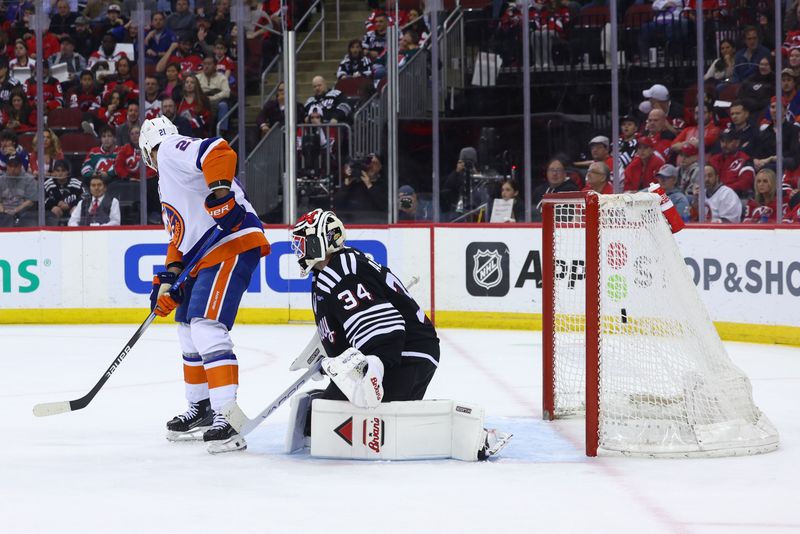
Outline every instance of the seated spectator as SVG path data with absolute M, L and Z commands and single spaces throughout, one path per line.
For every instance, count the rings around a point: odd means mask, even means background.
M 639 33 L 639 53 L 641 58 L 649 57 L 649 49 L 664 43 L 669 47 L 685 39 L 688 35 L 688 19 L 682 17 L 683 5 L 683 0 L 657 0 L 652 3 L 653 19 L 643 24 Z
M 105 86 L 101 100 L 107 100 L 112 92 L 118 90 L 122 97 L 122 103 L 126 104 L 129 102 L 138 102 L 139 94 L 138 82 L 131 77 L 131 61 L 126 57 L 121 57 L 116 63 L 116 74 L 112 77 L 106 79 Z
M 106 182 L 100 175 L 95 175 L 90 178 L 89 186 L 90 196 L 78 202 L 68 222 L 68 226 L 119 226 L 121 222 L 121 214 L 118 200 L 106 194 L 107 190 Z
M 621 164 L 624 170 L 629 165 L 635 156 L 638 140 L 639 121 L 634 115 L 625 115 L 620 118 L 620 128 L 619 151 Z
M 770 99 L 770 113 L 761 122 L 757 136 L 756 149 L 753 153 L 753 163 L 756 171 L 768 165 L 774 165 L 777 161 L 777 151 L 775 126 L 772 117 L 776 117 L 777 109 L 776 100 L 774 96 Z M 783 98 L 784 120 L 782 126 L 782 144 L 785 167 L 793 167 L 800 164 L 800 127 L 795 118 L 787 108 L 789 102 Z
M 508 65 L 519 64 L 522 49 L 521 42 L 521 26 L 522 14 L 515 3 L 503 3 L 505 8 L 497 24 L 494 34 L 490 40 L 494 44 L 492 51 L 501 56 L 502 61 L 504 65 Z M 544 61 L 542 58 L 542 63 L 533 65 L 540 67 L 544 67 Z
M 790 69 L 794 72 L 796 77 L 800 76 L 800 47 L 794 47 L 790 52 L 788 56 L 788 64 L 786 68 Z
M 735 46 L 732 40 L 728 39 L 722 39 L 719 44 L 719 51 L 720 57 L 713 62 L 705 73 L 704 80 L 708 81 L 712 80 L 717 83 L 723 82 L 728 83 L 734 75 L 735 58 L 736 54 Z
M 221 131 L 227 131 L 229 118 L 226 116 L 230 108 L 228 100 L 232 94 L 226 77 L 218 72 L 216 66 L 216 61 L 213 56 L 208 56 L 203 59 L 203 70 L 197 75 L 197 79 L 204 94 L 208 97 L 212 111 L 219 125 Z
M 130 128 L 129 133 L 129 141 L 122 145 L 118 151 L 114 163 L 114 174 L 117 179 L 124 180 L 139 181 L 141 176 L 140 172 L 143 165 L 139 143 L 140 128 L 138 124 L 134 123 Z M 145 166 L 148 180 L 155 177 L 156 173 L 152 168 Z
M 20 132 L 35 131 L 37 121 L 36 110 L 31 108 L 28 104 L 27 98 L 24 95 L 22 89 L 16 89 L 12 92 L 11 101 L 11 105 L 4 113 L 5 118 L 4 122 L 5 128 L 11 129 Z
M 85 70 L 80 73 L 79 85 L 75 88 L 66 96 L 70 107 L 79 109 L 85 113 L 91 113 L 94 117 L 101 104 L 101 92 L 91 70 Z
M 753 163 L 749 155 L 739 149 L 739 139 L 737 131 L 728 129 L 722 132 L 720 138 L 721 152 L 713 155 L 708 159 L 709 164 L 716 169 L 722 183 L 732 189 L 743 198 L 749 198 L 752 194 L 753 189 L 754 173 Z
M 545 194 L 570 191 L 578 191 L 579 187 L 573 181 L 569 179 L 566 173 L 567 164 L 566 160 L 559 157 L 554 157 L 547 163 L 546 170 L 546 182 L 538 186 L 532 193 L 532 197 L 531 201 L 534 209 L 533 216 L 533 221 L 541 221 L 541 204 Z
M 45 175 L 49 176 L 53 170 L 55 161 L 64 159 L 64 155 L 61 149 L 60 142 L 58 137 L 53 130 L 49 128 L 45 128 L 43 133 L 44 141 L 44 147 Z M 38 152 L 38 133 L 33 137 L 32 144 L 32 151 L 30 155 L 30 171 L 33 175 L 38 173 L 38 164 L 37 160 Z
M 608 137 L 604 136 L 596 136 L 590 140 L 589 145 L 590 154 L 592 159 L 590 160 L 575 162 L 573 166 L 580 168 L 589 168 L 593 162 L 603 162 L 612 173 L 612 177 L 610 178 L 613 182 L 613 158 L 610 153 L 610 141 Z
M 488 207 L 486 217 L 486 222 L 523 222 L 525 217 L 524 210 L 524 205 L 520 193 L 519 185 L 517 181 L 511 177 L 502 181 L 499 192 L 499 196 L 493 195 L 493 198 L 490 198 L 487 204 Z M 494 199 L 500 199 L 508 201 L 512 201 L 512 211 L 510 216 L 501 221 L 492 221 L 492 217 L 494 212 Z
M 328 89 L 327 83 L 322 76 L 316 76 L 312 79 L 313 95 L 307 99 L 304 105 L 305 115 L 308 115 L 312 107 L 316 107 L 322 109 L 324 122 L 336 123 L 337 122 L 347 122 L 350 118 L 352 109 L 346 98 L 339 90 L 333 89 Z
M 285 87 L 283 82 L 280 82 L 277 89 L 275 98 L 268 100 L 264 105 L 258 115 L 256 120 L 256 124 L 262 137 L 268 133 L 274 125 L 284 124 L 285 120 Z M 297 122 L 305 122 L 305 111 L 303 107 L 300 103 L 296 103 L 296 116 Z
M 747 201 L 744 217 L 742 223 L 774 223 L 778 222 L 777 215 L 777 181 L 775 172 L 771 169 L 767 168 L 763 168 L 756 174 L 754 188 L 754 198 Z M 781 221 L 788 210 L 788 203 L 785 198 L 782 206 L 783 212 Z
M 629 165 L 625 170 L 624 187 L 624 191 L 629 192 L 635 192 L 646 188 L 652 183 L 657 183 L 656 172 L 665 164 L 665 160 L 660 152 L 656 150 L 654 140 L 650 137 L 644 136 L 640 136 L 637 141 L 637 154 Z
M 797 92 L 797 78 L 794 72 L 790 69 L 783 69 L 781 75 L 781 91 L 782 97 L 789 101 L 788 109 L 795 116 L 800 115 L 800 93 Z
M 100 47 L 89 56 L 88 63 L 88 68 L 92 69 L 96 65 L 102 62 L 107 63 L 111 67 L 115 67 L 118 60 L 126 56 L 124 51 L 115 52 L 116 48 L 117 42 L 113 35 L 109 34 L 105 34 L 102 39 Z
M 236 63 L 228 54 L 228 48 L 224 38 L 218 38 L 215 42 L 213 52 L 217 65 L 217 70 L 227 77 L 232 90 L 236 83 Z
M 6 173 L 7 163 L 10 158 L 15 156 L 21 163 L 23 170 L 29 169 L 29 154 L 18 142 L 18 138 L 15 131 L 7 128 L 0 132 L 0 173 Z
M 773 63 L 771 58 L 762 58 L 759 63 L 757 72 L 744 81 L 737 95 L 740 100 L 753 102 L 752 107 L 753 111 L 764 109 L 769 103 L 769 99 L 775 95 L 775 76 Z
M 38 222 L 38 217 L 35 209 L 37 196 L 37 187 L 35 178 L 23 170 L 22 161 L 15 155 L 11 155 L 7 160 L 7 167 L 4 174 L 0 174 L 0 227 L 27 227 L 36 226 Z
M 432 207 L 430 202 L 420 200 L 412 186 L 405 185 L 398 188 L 398 218 L 399 222 L 429 221 L 432 220 Z
M 232 31 L 235 26 L 231 20 L 230 5 L 230 1 L 216 1 L 214 12 L 210 14 L 211 21 L 211 25 L 209 32 L 218 36 L 232 36 Z
M 688 126 L 682 130 L 674 140 L 670 148 L 670 153 L 678 153 L 689 143 L 699 150 L 699 129 L 697 125 Z M 707 151 L 709 151 L 714 147 L 718 140 L 721 130 L 714 122 L 711 107 L 704 107 L 704 144 Z M 699 106 L 695 106 L 695 112 L 696 122 L 699 123 Z
M 675 208 L 684 221 L 688 221 L 691 217 L 689 200 L 682 190 L 677 186 L 678 182 L 678 170 L 674 165 L 666 164 L 660 168 L 656 174 L 657 179 L 659 184 L 672 202 Z
M 586 184 L 582 191 L 593 191 L 599 194 L 614 194 L 614 189 L 611 181 L 610 170 L 607 164 L 602 161 L 593 161 L 589 166 L 585 178 Z
M 131 142 L 131 132 L 134 127 L 138 127 L 139 123 L 139 106 L 138 102 L 129 102 L 126 107 L 125 120 L 123 124 L 117 126 L 115 130 L 117 146 L 121 147 Z
M 743 100 L 735 100 L 732 104 L 729 110 L 729 114 L 731 121 L 729 128 L 736 131 L 739 141 L 739 149 L 751 156 L 758 151 L 757 141 L 757 132 L 756 128 L 752 126 L 750 119 L 750 111 Z
M 173 64 L 177 64 L 181 73 L 186 74 L 199 72 L 202 68 L 202 59 L 198 53 L 194 50 L 193 36 L 188 33 L 183 33 L 178 37 L 178 41 L 171 44 L 167 51 L 158 62 L 156 66 L 156 71 L 160 73 L 165 71 L 168 65 Z
M 166 26 L 173 32 L 178 35 L 182 32 L 193 32 L 195 29 L 195 16 L 189 8 L 189 4 L 188 0 L 177 0 L 175 3 L 175 10 L 166 18 Z
M 374 29 L 366 32 L 362 40 L 362 47 L 372 62 L 373 62 L 380 56 L 384 54 L 387 44 L 387 35 L 388 21 L 387 17 L 384 13 L 380 13 L 375 16 L 375 22 Z
M 337 72 L 337 79 L 349 77 L 372 77 L 372 62 L 364 53 L 361 41 L 357 39 L 352 39 L 348 45 L 348 52 L 340 63 Z
M 177 41 L 177 37 L 173 31 L 166 26 L 166 18 L 163 12 L 154 12 L 151 17 L 151 29 L 145 37 L 145 50 L 146 62 L 150 64 L 157 64 L 164 56 L 168 57 L 170 51 L 171 45 Z
M 337 140 L 337 128 L 310 127 L 312 128 L 297 128 L 297 148 L 302 158 L 302 170 L 311 172 L 311 176 L 317 176 L 321 174 L 321 170 L 324 166 L 323 154 L 327 153 L 331 159 L 335 159 L 335 148 Z M 322 112 L 319 108 L 313 107 L 306 118 L 307 124 L 319 126 L 322 122 Z
M 665 129 L 674 136 L 685 126 L 684 111 L 682 106 L 672 101 L 668 89 L 663 85 L 657 84 L 642 92 L 642 94 L 647 100 L 641 103 L 639 108 L 643 113 L 647 113 L 649 119 L 650 113 L 654 110 L 659 110 L 663 112 L 666 121 L 663 129 Z M 662 153 L 666 158 L 667 154 Z
M 86 157 L 82 166 L 81 173 L 84 183 L 89 183 L 90 179 L 94 177 L 99 177 L 104 181 L 104 185 L 110 181 L 113 175 L 115 161 L 118 150 L 113 130 L 109 127 L 105 127 L 100 130 L 100 146 L 91 148 Z
M 408 12 L 408 21 L 404 29 L 410 29 L 415 31 L 419 37 L 418 45 L 422 47 L 430 34 L 430 30 L 423 16 L 421 16 L 420 11 L 412 7 Z
M 377 155 L 371 154 L 364 160 L 354 160 L 344 166 L 344 183 L 341 189 L 335 193 L 333 202 L 334 208 L 338 214 L 342 212 L 350 214 L 352 220 L 358 220 L 362 222 L 373 221 L 385 221 L 388 203 L 388 193 L 385 182 L 381 174 L 382 167 L 381 162 Z
M 766 47 L 761 44 L 759 32 L 757 28 L 753 26 L 748 26 L 743 29 L 743 34 L 745 47 L 736 53 L 735 60 L 734 74 L 732 80 L 735 84 L 742 82 L 754 74 L 757 70 L 759 61 L 765 57 L 770 57 L 771 53 Z
M 401 67 L 407 63 L 419 50 L 419 44 L 418 46 L 419 37 L 414 30 L 406 30 L 402 35 L 399 46 L 399 56 L 400 54 L 399 66 Z
M 36 61 L 29 56 L 29 49 L 27 44 L 21 39 L 16 39 L 14 47 L 14 53 L 15 57 L 9 61 L 9 67 L 13 78 L 14 69 L 17 68 L 26 67 L 30 68 L 33 73 Z
M 177 107 L 175 101 L 170 97 L 164 97 L 161 101 L 161 115 L 169 119 L 176 127 L 180 135 L 188 136 L 192 136 L 193 133 L 192 126 L 188 119 L 177 114 Z
M 566 32 L 570 19 L 570 11 L 565 0 L 545 0 L 540 3 L 535 1 L 530 4 L 529 16 L 531 31 L 531 47 L 533 51 L 534 66 L 540 68 L 548 68 L 553 62 L 552 54 L 553 46 L 556 42 L 566 40 Z
M 145 91 L 144 99 L 145 103 L 145 119 L 151 119 L 160 115 L 161 111 L 160 89 L 158 81 L 155 77 L 147 76 L 145 79 L 144 91 Z
M 678 152 L 679 156 L 678 160 L 679 162 L 677 187 L 688 196 L 692 194 L 694 185 L 698 183 L 697 178 L 699 167 L 699 154 L 698 147 L 690 143 L 685 143 Z
M 56 79 L 50 75 L 50 65 L 46 62 L 42 62 L 42 69 L 43 81 L 42 86 L 44 107 L 49 111 L 55 109 L 64 107 L 64 97 L 61 83 Z M 25 81 L 24 86 L 29 105 L 34 109 L 37 107 L 38 97 L 36 76 L 34 70 L 30 77 Z
M 68 0 L 59 0 L 56 4 L 56 12 L 50 14 L 50 20 L 49 31 L 60 39 L 69 36 L 74 32 L 76 19 L 78 18 L 78 13 L 71 11 Z
M 75 29 L 72 36 L 75 41 L 75 48 L 78 53 L 85 58 L 89 59 L 92 53 L 96 51 L 99 45 L 98 39 L 92 29 L 88 18 L 84 16 L 80 15 L 76 18 L 75 25 Z
M 475 173 L 475 165 L 477 158 L 477 154 L 474 148 L 470 147 L 465 147 L 461 152 L 455 168 L 445 179 L 440 190 L 440 208 L 442 212 L 446 216 L 446 220 L 452 219 L 454 216 L 462 214 L 467 210 L 471 208 L 471 203 L 468 197 L 467 184 L 470 174 Z
M 20 86 L 20 82 L 9 76 L 9 71 L 8 60 L 4 57 L 0 57 L 0 107 L 6 106 L 10 105 L 12 91 L 16 88 Z
M 98 109 L 97 116 L 98 120 L 104 125 L 109 127 L 115 132 L 117 127 L 123 124 L 126 120 L 127 110 L 122 90 L 114 90 L 110 95 L 107 105 L 102 106 Z M 88 133 L 93 133 L 89 131 Z
M 46 225 L 51 226 L 65 226 L 72 211 L 81 199 L 83 192 L 81 181 L 70 176 L 69 164 L 66 160 L 60 159 L 54 162 L 53 169 L 44 184 L 45 194 L 45 205 Z
M 715 223 L 739 223 L 742 215 L 742 204 L 736 192 L 722 183 L 716 169 L 711 165 L 706 165 L 704 169 L 705 198 L 705 221 Z M 691 220 L 695 222 L 699 220 L 699 194 L 700 188 L 699 184 L 695 184 L 692 191 Z
M 668 129 L 669 123 L 663 110 L 659 109 L 653 109 L 648 115 L 645 125 L 645 133 L 651 140 L 654 148 L 661 156 L 665 160 L 670 157 L 670 149 L 676 136 Z
M 75 51 L 75 43 L 72 37 L 68 35 L 61 38 L 60 42 L 61 46 L 60 52 L 50 57 L 49 62 L 50 66 L 66 63 L 69 76 L 69 82 L 77 82 L 79 74 L 87 67 L 87 62 L 85 58 Z
M 112 33 L 115 29 L 124 27 L 125 23 L 126 22 L 122 16 L 121 7 L 116 2 L 108 5 L 105 17 L 97 24 L 99 33 L 104 35 Z
M 180 66 L 174 63 L 169 65 L 168 65 L 165 71 L 165 82 L 161 94 L 162 99 L 165 97 L 173 98 L 173 100 L 180 100 L 182 93 L 182 81 L 180 77 Z
M 187 75 L 184 80 L 181 100 L 177 104 L 177 114 L 186 118 L 191 125 L 194 137 L 208 137 L 211 123 L 211 110 L 209 98 L 204 93 L 196 76 L 194 75 Z

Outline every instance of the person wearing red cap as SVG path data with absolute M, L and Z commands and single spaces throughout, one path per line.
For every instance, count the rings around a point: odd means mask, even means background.
M 637 141 L 637 153 L 625 171 L 624 186 L 624 191 L 638 191 L 647 187 L 652 183 L 657 183 L 656 173 L 665 163 L 664 157 L 655 149 L 655 145 L 652 138 L 645 136 L 640 136 Z

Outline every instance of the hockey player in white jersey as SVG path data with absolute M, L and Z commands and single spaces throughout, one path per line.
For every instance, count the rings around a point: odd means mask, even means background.
M 218 138 L 199 139 L 179 135 L 176 127 L 165 116 L 144 121 L 140 135 L 140 146 L 145 163 L 158 172 L 162 214 L 169 241 L 165 270 L 155 275 L 150 307 L 162 318 L 174 311 L 182 353 L 185 388 L 188 410 L 167 423 L 167 438 L 171 440 L 201 439 L 208 443 L 209 452 L 215 453 L 247 448 L 245 441 L 229 424 L 221 413 L 221 407 L 235 399 L 238 385 L 238 365 L 230 335 L 242 296 L 261 257 L 268 254 L 270 248 L 260 221 L 235 178 L 237 156 L 225 140 Z M 180 292 L 171 292 L 170 287 L 182 270 L 216 228 L 223 230 L 217 241 L 197 263 Z
M 401 282 L 388 267 L 379 264 L 356 249 L 345 246 L 345 227 L 333 212 L 317 209 L 302 216 L 294 227 L 292 248 L 304 273 L 312 272 L 312 304 L 319 337 L 328 356 L 322 359 L 322 368 L 332 381 L 323 392 L 302 393 L 293 398 L 287 445 L 290 452 L 301 448 L 310 432 L 311 456 L 375 459 L 455 458 L 467 461 L 481 460 L 499 452 L 511 435 L 483 429 L 483 409 L 472 404 L 445 400 L 421 400 L 439 364 L 439 341 L 432 323 Z M 306 424 L 310 404 L 311 424 Z

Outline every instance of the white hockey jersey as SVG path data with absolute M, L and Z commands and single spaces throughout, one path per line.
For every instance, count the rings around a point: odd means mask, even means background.
M 217 264 L 242 252 L 258 247 L 262 248 L 262 256 L 269 253 L 269 247 L 262 225 L 242 188 L 235 180 L 236 154 L 224 139 L 216 138 L 202 139 L 176 135 L 165 138 L 159 145 L 157 156 L 159 176 L 159 192 L 162 208 L 162 216 L 170 241 L 166 262 L 167 266 L 176 261 L 189 262 L 215 226 L 215 220 L 206 212 L 205 201 L 211 192 L 209 186 L 219 181 L 229 182 L 237 202 L 243 206 L 248 213 L 242 225 L 236 232 L 224 234 L 197 264 L 194 271 Z

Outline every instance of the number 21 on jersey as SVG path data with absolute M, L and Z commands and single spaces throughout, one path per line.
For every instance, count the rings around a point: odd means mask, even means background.
M 363 284 L 359 283 L 356 288 L 355 295 L 354 295 L 352 290 L 348 289 L 341 292 L 336 297 L 343 302 L 343 309 L 349 311 L 359 306 L 361 301 L 366 300 L 371 301 L 375 300 L 372 294 L 367 291 Z

